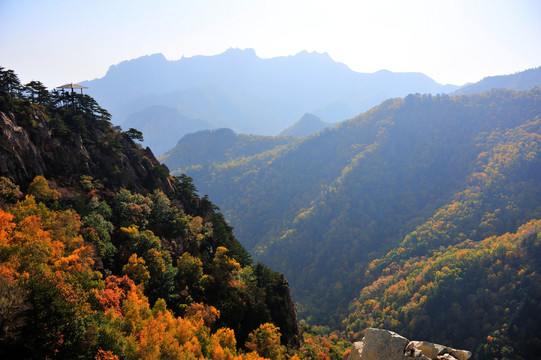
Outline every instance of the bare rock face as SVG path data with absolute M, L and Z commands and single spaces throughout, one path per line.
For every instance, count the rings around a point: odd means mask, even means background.
M 126 188 L 133 191 L 144 192 L 151 188 L 158 188 L 167 193 L 173 189 L 167 177 L 168 169 L 160 164 L 149 149 L 138 148 L 132 141 L 120 132 L 112 132 L 107 135 L 103 131 L 96 129 L 89 135 L 93 141 L 84 141 L 80 134 L 73 133 L 68 136 L 56 135 L 49 125 L 46 115 L 37 111 L 30 116 L 31 120 L 18 118 L 13 114 L 0 111 L 0 174 L 23 186 L 28 185 L 37 174 L 67 184 L 76 180 L 82 175 L 89 175 L 102 181 L 106 187 L 113 189 Z M 118 143 L 112 147 L 111 142 L 113 136 Z
M 424 341 L 410 341 L 394 332 L 382 329 L 368 328 L 362 341 L 353 344 L 349 360 L 406 360 L 412 358 L 423 360 L 467 360 L 472 356 L 471 352 L 464 350 L 459 350 L 449 347 Z

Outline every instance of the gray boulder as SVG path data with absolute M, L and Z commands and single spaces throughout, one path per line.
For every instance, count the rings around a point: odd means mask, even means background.
M 367 328 L 365 331 L 365 335 L 362 341 L 354 344 L 352 350 L 350 359 L 355 360 L 403 360 L 405 347 L 408 343 L 407 339 L 391 331 L 381 329 Z

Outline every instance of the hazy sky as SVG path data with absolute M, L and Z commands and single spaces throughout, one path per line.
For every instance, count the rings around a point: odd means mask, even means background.
M 460 84 L 477 81 L 486 76 L 512 73 L 541 65 L 541 0 L 376 0 L 372 1 L 264 0 L 111 0 L 71 1 L 57 0 L 0 0 L 0 65 L 14 70 L 25 83 L 33 79 L 42 81 L 50 87 L 104 76 L 109 66 L 125 60 L 153 53 L 163 53 L 170 61 L 185 56 L 220 54 L 229 48 L 254 48 L 258 56 L 266 58 L 293 55 L 303 50 L 326 52 L 336 61 L 342 62 L 358 72 L 373 72 L 381 69 L 422 72 L 441 83 Z

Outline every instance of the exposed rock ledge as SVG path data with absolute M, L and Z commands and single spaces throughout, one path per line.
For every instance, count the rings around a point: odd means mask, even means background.
M 427 360 L 431 359 L 452 360 L 468 360 L 471 356 L 471 352 L 464 350 L 459 350 L 449 347 L 424 341 L 410 341 L 402 336 L 391 331 L 380 329 L 368 328 L 362 341 L 353 344 L 349 360 L 403 360 L 412 359 Z

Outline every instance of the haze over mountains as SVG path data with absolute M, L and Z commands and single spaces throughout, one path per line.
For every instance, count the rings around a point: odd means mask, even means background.
M 479 360 L 491 360 L 504 354 L 511 359 L 537 359 L 541 349 L 541 263 L 541 87 L 526 91 L 498 89 L 462 96 L 415 94 L 391 98 L 353 118 L 322 130 L 328 124 L 309 112 L 284 132 L 292 136 L 243 135 L 226 128 L 187 133 L 162 159 L 180 177 L 170 178 L 168 168 L 158 163 L 150 150 L 132 142 L 142 135 L 135 129 L 123 131 L 109 123 L 110 115 L 86 94 L 49 92 L 38 82 L 21 85 L 12 71 L 2 71 L 0 91 L 1 117 L 5 138 L 0 195 L 14 215 L 26 210 L 34 222 L 37 205 L 32 197 L 15 204 L 24 195 L 11 180 L 26 187 L 34 175 L 51 175 L 53 183 L 39 176 L 24 190 L 43 200 L 39 216 L 52 217 L 60 206 L 70 213 L 76 228 L 80 218 L 87 228 L 72 232 L 81 246 L 83 240 L 93 244 L 102 259 L 86 261 L 88 266 L 107 266 L 105 274 L 131 275 L 149 298 L 140 302 L 148 316 L 181 315 L 200 300 L 220 310 L 220 325 L 232 326 L 229 337 L 252 349 L 250 330 L 268 320 L 278 325 L 288 352 L 302 344 L 286 279 L 260 264 L 252 267 L 250 257 L 208 197 L 198 198 L 196 187 L 215 200 L 253 256 L 285 274 L 291 285 L 302 318 L 309 324 L 305 332 L 326 333 L 324 325 L 340 331 L 318 340 L 332 360 L 344 359 L 344 347 L 338 353 L 329 341 L 343 336 L 354 342 L 367 327 L 389 328 L 412 338 L 423 338 L 475 350 Z M 39 325 L 21 313 L 25 327 L 10 333 L 17 341 L 10 350 L 36 353 L 61 351 L 67 355 L 83 350 L 90 359 L 99 348 L 120 354 L 139 344 L 112 346 L 108 338 L 71 337 L 63 326 L 79 316 L 54 311 Z M 166 105 L 152 105 L 130 115 L 126 123 L 145 130 L 152 141 L 174 141 L 176 129 L 196 128 L 189 117 Z M 26 268 L 34 253 L 20 252 L 18 236 L 34 231 L 7 213 L 4 217 L 4 253 L 13 274 L 27 270 L 38 271 L 33 277 L 41 287 L 41 266 Z M 536 86 L 539 71 L 535 70 L 484 80 L 469 89 L 499 86 L 518 88 Z M 109 322 L 95 318 L 74 333 L 105 333 L 128 316 Z M 121 327 L 126 341 L 147 341 L 132 332 L 139 328 L 155 329 L 154 322 L 139 323 L 138 327 Z M 321 358 L 311 337 L 296 353 L 302 358 Z M 61 268 L 69 281 L 68 262 L 80 258 L 75 253 L 64 259 L 50 259 L 42 263 Z M 25 280 L 13 288 L 8 282 L 3 295 L 26 299 Z M 65 345 L 41 330 L 58 323 L 60 333 L 67 336 Z M 95 296 L 107 285 L 98 281 L 85 283 Z M 214 85 L 196 93 L 209 98 L 221 91 Z M 206 110 L 209 102 L 185 98 L 185 103 Z M 205 354 L 221 348 L 206 338 Z M 100 298 L 89 297 L 87 307 L 102 304 Z M 37 237 L 30 235 L 22 244 L 33 244 Z M 38 306 L 33 308 L 36 319 L 44 313 Z M 155 353 L 166 350 L 165 343 L 153 348 Z M 49 233 L 44 231 L 43 243 L 47 248 Z M 55 227 L 64 228 L 65 221 L 60 218 Z M 9 337 L 0 337 L 0 342 L 13 343 Z M 245 108 L 239 104 L 231 109 L 242 112 Z M 51 299 L 64 299 L 60 292 Z M 273 329 L 275 341 L 281 336 Z M 286 348 L 276 348 L 283 355 Z
M 253 50 L 231 49 L 221 54 L 213 56 L 196 56 L 168 62 L 160 53 L 123 62 L 111 67 L 103 78 L 81 83 L 89 87 L 88 92 L 113 114 L 113 122 L 127 128 L 131 127 L 134 123 L 132 114 L 141 112 L 153 106 L 159 105 L 175 109 L 183 117 L 192 119 L 194 124 L 203 121 L 216 128 L 227 127 L 237 132 L 249 134 L 274 135 L 287 128 L 309 111 L 327 122 L 336 122 L 355 116 L 386 99 L 411 93 L 445 93 L 455 90 L 456 86 L 439 84 L 421 73 L 399 73 L 383 70 L 371 74 L 354 72 L 345 65 L 332 60 L 328 54 L 302 52 L 294 56 L 260 59 Z M 178 139 L 192 130 L 188 125 L 186 130 L 178 133 Z M 155 126 L 149 116 L 147 127 Z M 146 135 L 145 128 L 138 128 Z

